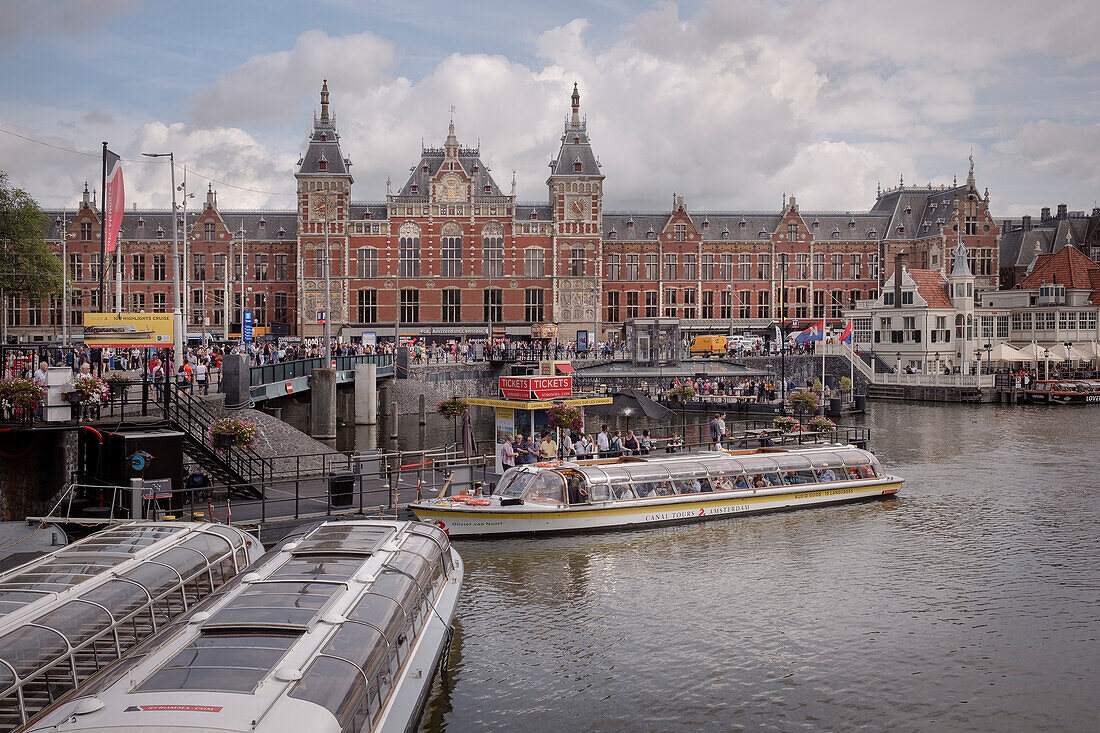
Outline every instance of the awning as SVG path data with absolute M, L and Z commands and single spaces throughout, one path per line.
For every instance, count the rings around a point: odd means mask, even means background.
M 573 373 L 577 370 L 570 364 L 566 363 L 557 363 L 556 367 L 559 372 L 565 374 Z

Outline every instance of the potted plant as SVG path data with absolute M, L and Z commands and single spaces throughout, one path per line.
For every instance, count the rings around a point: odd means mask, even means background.
M 790 399 L 791 405 L 796 411 L 801 412 L 813 413 L 817 410 L 818 402 L 817 394 L 811 391 L 801 391 L 793 394 Z
M 228 417 L 216 420 L 212 423 L 208 431 L 216 450 L 223 453 L 232 447 L 250 450 L 258 436 L 259 432 L 257 425 L 251 421 Z
M 104 380 L 108 385 L 110 392 L 110 397 L 113 399 L 125 394 L 128 387 L 131 383 L 131 378 L 125 375 L 112 373 Z
M 582 432 L 583 428 L 583 416 L 580 408 L 559 403 L 547 410 L 548 419 L 548 423 L 550 427 L 560 430 L 567 430 L 576 433 Z
M 451 418 L 453 423 L 453 436 L 456 447 L 458 443 L 457 432 L 457 419 L 468 410 L 468 402 L 462 398 L 454 397 L 450 399 L 442 400 L 437 403 L 437 413 L 445 418 Z
M 0 407 L 14 419 L 30 422 L 35 410 L 42 404 L 45 397 L 46 389 L 32 379 L 16 377 L 0 380 Z
M 800 423 L 796 418 L 789 416 L 776 416 L 773 421 L 773 427 L 786 432 L 793 432 L 799 427 Z
M 836 430 L 836 424 L 831 420 L 824 416 L 815 416 L 809 421 L 808 426 L 811 430 L 819 432 L 832 432 Z
M 92 374 L 80 374 L 73 379 L 70 400 L 75 404 L 85 407 L 99 406 L 108 399 L 110 389 L 106 381 Z
M 677 403 L 685 403 L 691 401 L 697 394 L 693 387 L 686 385 L 682 385 L 672 389 L 667 393 L 667 397 L 670 402 Z

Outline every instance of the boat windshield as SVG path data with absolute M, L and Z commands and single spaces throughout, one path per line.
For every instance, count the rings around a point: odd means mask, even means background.
M 523 494 L 522 498 L 525 502 L 548 503 L 564 503 L 564 481 L 561 475 L 554 471 L 542 471 L 535 474 Z
M 530 472 L 518 470 L 513 468 L 506 472 L 497 486 L 493 494 L 513 498 L 518 498 L 522 496 L 525 490 L 530 483 L 535 474 Z

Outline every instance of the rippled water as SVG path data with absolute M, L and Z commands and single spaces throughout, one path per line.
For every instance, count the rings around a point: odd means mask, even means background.
M 895 404 L 878 402 L 864 419 L 873 428 L 873 447 L 887 468 L 907 479 L 898 499 L 667 527 L 547 538 L 456 542 L 468 571 L 447 678 L 437 678 L 421 731 L 553 731 L 848 730 L 1097 730 L 1100 708 L 1100 482 L 1097 476 L 1099 409 Z

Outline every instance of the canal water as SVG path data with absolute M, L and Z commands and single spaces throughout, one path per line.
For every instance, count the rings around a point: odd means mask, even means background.
M 873 447 L 887 469 L 906 478 L 902 493 L 893 500 L 712 521 L 700 524 L 548 538 L 455 541 L 468 569 L 446 678 L 437 677 L 420 731 L 624 731 L 833 730 L 950 731 L 1095 730 L 1100 714 L 1100 484 L 1097 472 L 1098 409 L 909 404 L 876 402 L 861 420 L 872 428 Z

